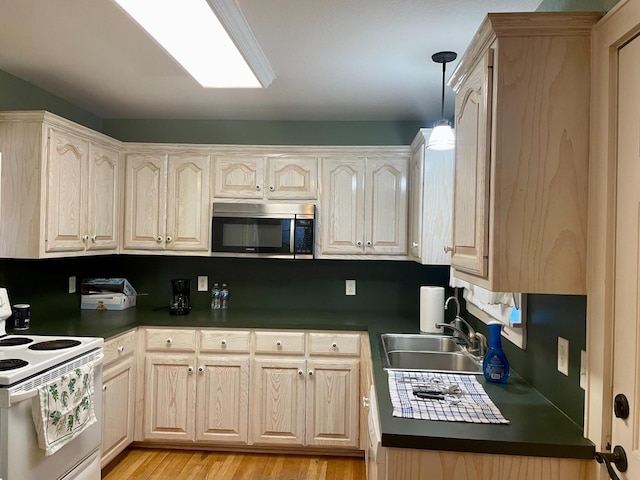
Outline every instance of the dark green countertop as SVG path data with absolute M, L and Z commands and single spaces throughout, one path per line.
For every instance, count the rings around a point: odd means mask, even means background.
M 49 316 L 46 322 L 33 321 L 28 334 L 112 337 L 138 326 L 293 329 L 369 331 L 373 366 L 381 425 L 382 445 L 388 447 L 425 449 L 467 452 L 592 459 L 595 453 L 594 444 L 583 437 L 583 430 L 513 371 L 507 385 L 487 384 L 480 374 L 478 379 L 501 412 L 511 423 L 507 425 L 490 425 L 405 419 L 393 417 L 386 373 L 382 367 L 378 347 L 378 334 L 386 332 L 417 333 L 419 326 L 417 318 L 405 315 L 387 315 L 368 312 L 352 313 L 282 310 L 254 310 L 232 309 L 224 311 L 198 310 L 184 316 L 170 316 L 167 309 L 156 310 L 139 306 L 122 311 L 59 310 Z M 14 335 L 27 332 L 8 331 Z

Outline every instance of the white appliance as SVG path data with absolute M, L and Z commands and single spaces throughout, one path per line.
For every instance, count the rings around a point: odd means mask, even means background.
M 101 444 L 103 339 L 95 337 L 45 336 L 29 335 L 6 335 L 6 319 L 12 314 L 6 289 L 0 287 L 0 480 L 100 480 L 100 450 Z M 40 449 L 32 416 L 32 399 L 37 396 L 38 387 L 90 362 L 94 363 L 94 408 L 97 421 L 51 456 L 45 456 L 44 450 Z

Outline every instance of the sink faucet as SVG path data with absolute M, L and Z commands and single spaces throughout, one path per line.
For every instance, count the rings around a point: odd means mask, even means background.
M 448 310 L 448 306 L 450 301 L 453 301 L 456 305 L 456 317 L 459 317 L 460 313 L 460 304 L 456 296 L 451 296 L 446 299 L 444 306 L 444 310 Z
M 461 317 L 457 316 L 452 323 L 440 323 L 436 324 L 436 327 L 442 327 L 451 329 L 458 334 L 458 338 L 461 338 L 467 345 L 469 353 L 477 357 L 483 358 L 487 350 L 487 341 L 484 335 L 474 330 L 468 322 Z M 465 325 L 469 333 L 465 333 L 458 325 Z

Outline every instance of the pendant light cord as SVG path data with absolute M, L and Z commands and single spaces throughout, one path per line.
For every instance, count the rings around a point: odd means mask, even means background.
M 445 85 L 445 80 L 446 62 L 442 62 L 442 83 L 441 104 L 441 119 L 444 119 L 444 105 Z

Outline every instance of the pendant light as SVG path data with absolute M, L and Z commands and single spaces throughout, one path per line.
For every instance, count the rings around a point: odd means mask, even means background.
M 445 75 L 446 69 L 446 63 L 456 60 L 457 54 L 451 51 L 442 51 L 431 55 L 434 62 L 442 64 L 442 83 L 441 106 L 441 120 L 435 122 L 434 127 L 428 142 L 427 148 L 431 150 L 448 150 L 454 148 L 455 142 L 453 130 L 449 121 L 445 119 L 444 114 Z

